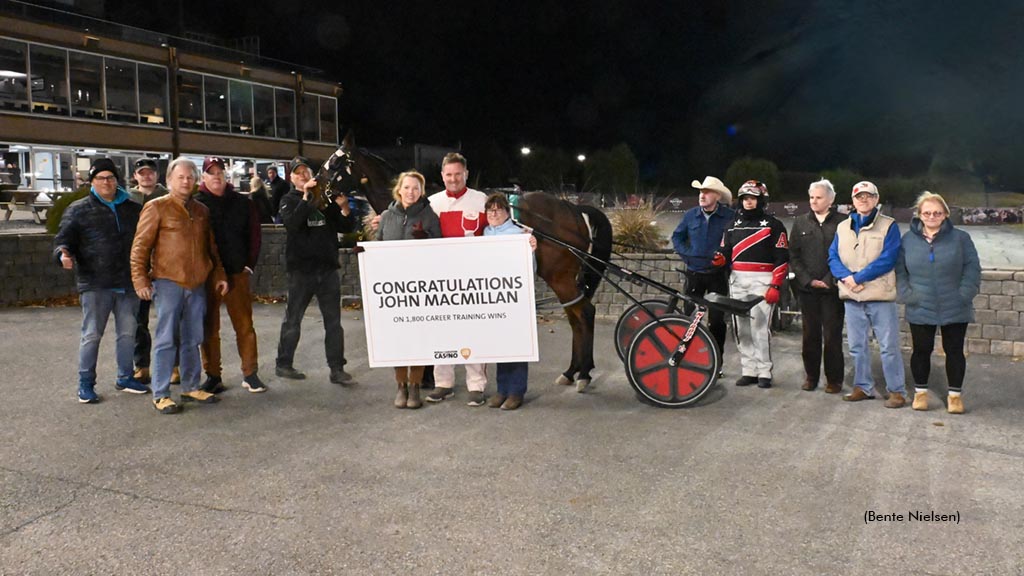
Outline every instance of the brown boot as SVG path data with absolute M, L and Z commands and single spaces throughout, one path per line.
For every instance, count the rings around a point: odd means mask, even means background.
M 813 382 L 810 378 L 806 378 L 802 386 L 802 390 L 807 391 L 812 391 L 816 389 L 818 385 L 818 381 L 813 379 Z
M 151 383 L 151 377 L 150 368 L 146 367 L 140 367 L 135 370 L 133 376 L 134 379 L 142 383 L 147 384 Z
M 408 385 L 405 383 L 398 383 L 398 389 L 396 397 L 394 401 L 394 405 L 396 408 L 405 409 L 408 399 Z
M 840 382 L 838 383 L 828 383 L 825 388 L 825 393 L 832 394 L 837 394 L 841 392 L 844 385 Z
M 928 392 L 926 391 L 915 392 L 915 393 L 912 405 L 913 410 L 918 411 L 928 411 Z
M 419 409 L 422 405 L 422 401 L 420 395 L 421 384 L 415 383 L 410 383 L 408 386 L 408 398 L 405 406 L 410 409 Z
M 958 395 L 957 396 L 949 395 L 948 400 L 947 412 L 951 414 L 964 414 L 964 406 L 962 401 L 962 397 Z
M 887 408 L 899 408 L 903 407 L 906 403 L 906 399 L 903 394 L 899 393 L 890 393 L 888 398 L 883 405 Z
M 843 396 L 843 401 L 855 402 L 867 400 L 875 399 L 875 395 L 870 395 L 866 393 L 859 387 L 855 387 L 852 393 Z

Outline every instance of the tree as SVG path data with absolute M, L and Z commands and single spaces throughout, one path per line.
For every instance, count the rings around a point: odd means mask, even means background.
M 536 147 L 529 154 L 522 157 L 520 177 L 525 190 L 544 190 L 554 192 L 561 192 L 564 183 L 573 181 L 570 176 L 576 160 L 570 158 L 569 154 L 560 149 L 555 149 Z
M 850 195 L 854 185 L 861 181 L 865 180 L 864 176 L 858 172 L 843 168 L 828 170 L 821 172 L 821 177 L 827 179 L 832 183 L 836 193 L 836 203 L 850 203 Z
M 639 164 L 634 154 L 627 144 L 621 143 L 608 150 L 601 150 L 594 153 L 587 159 L 584 170 L 585 190 L 618 196 L 637 193 L 638 187 Z

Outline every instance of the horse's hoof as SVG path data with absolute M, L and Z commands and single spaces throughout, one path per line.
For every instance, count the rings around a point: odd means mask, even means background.
M 591 381 L 590 379 L 581 379 L 576 381 L 576 390 L 579 394 L 585 392 Z
M 572 384 L 572 381 L 564 375 L 560 375 L 556 380 L 555 382 L 558 386 L 559 385 L 567 386 Z

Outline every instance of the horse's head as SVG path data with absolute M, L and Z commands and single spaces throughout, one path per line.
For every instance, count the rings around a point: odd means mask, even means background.
M 354 171 L 355 162 L 352 151 L 342 146 L 324 162 L 316 176 L 326 188 L 327 193 L 332 196 L 341 195 L 353 196 L 360 192 L 361 176 Z

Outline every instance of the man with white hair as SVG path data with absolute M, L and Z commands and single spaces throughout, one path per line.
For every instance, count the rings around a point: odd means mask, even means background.
M 228 286 L 210 224 L 209 209 L 191 196 L 199 173 L 196 164 L 181 156 L 168 165 L 167 180 L 170 190 L 169 194 L 151 201 L 144 206 L 131 250 L 131 277 L 136 292 L 142 300 L 153 300 L 157 311 L 157 323 L 153 348 L 152 392 L 154 408 L 163 415 L 180 412 L 180 407 L 170 398 L 169 385 L 176 349 L 180 359 L 181 401 L 208 404 L 217 402 L 219 397 L 198 388 L 201 368 L 199 347 L 204 338 L 203 320 L 206 308 L 206 281 L 211 276 L 215 290 L 222 296 L 228 292 Z
M 730 227 L 736 213 L 728 206 L 731 202 L 731 191 L 717 178 L 708 175 L 703 182 L 694 179 L 691 184 L 693 188 L 699 190 L 698 206 L 686 211 L 672 235 L 673 247 L 686 265 L 686 295 L 700 299 L 709 292 L 728 295 L 728 269 L 712 267 L 711 260 L 721 243 L 724 232 Z M 721 310 L 711 309 L 708 315 L 710 331 L 724 357 L 726 330 L 724 314 Z M 694 304 L 687 303 L 684 310 L 685 314 L 693 314 Z
M 845 368 L 842 336 L 844 317 L 844 306 L 838 295 L 836 280 L 828 267 L 828 250 L 834 240 L 838 225 L 848 217 L 833 210 L 835 191 L 832 183 L 825 178 L 810 184 L 808 192 L 810 211 L 794 219 L 790 237 L 790 265 L 795 277 L 792 285 L 799 295 L 803 332 L 802 349 L 805 377 L 802 390 L 814 391 L 819 383 L 824 347 L 825 393 L 836 394 L 842 391 Z

